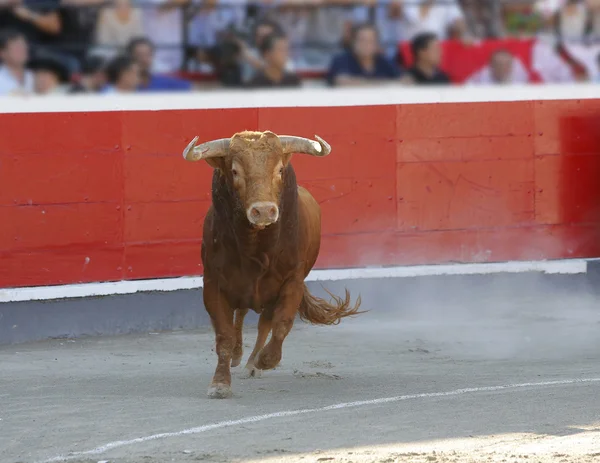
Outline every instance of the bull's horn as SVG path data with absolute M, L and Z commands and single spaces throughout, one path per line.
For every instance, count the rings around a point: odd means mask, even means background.
M 210 158 L 222 157 L 227 156 L 229 148 L 230 138 L 219 139 L 211 141 L 195 146 L 194 146 L 200 137 L 197 136 L 189 143 L 183 152 L 183 157 L 188 161 L 197 161 Z
M 320 157 L 327 156 L 331 151 L 331 146 L 324 140 L 315 134 L 316 141 L 301 137 L 291 136 L 279 136 L 280 140 L 283 146 L 283 150 L 285 154 L 294 153 L 302 153 Z

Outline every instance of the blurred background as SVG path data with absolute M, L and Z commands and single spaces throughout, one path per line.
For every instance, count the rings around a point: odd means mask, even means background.
M 600 81 L 600 0 L 193 0 L 0 0 L 0 95 L 29 95 L 93 93 L 172 92 L 207 91 L 220 88 L 267 88 L 313 86 L 418 85 L 487 85 Z

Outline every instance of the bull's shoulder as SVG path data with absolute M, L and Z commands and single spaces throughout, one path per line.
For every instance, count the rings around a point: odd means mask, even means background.
M 310 192 L 305 188 L 302 186 L 298 185 L 297 188 L 299 195 L 305 195 L 307 194 L 311 196 Z
M 307 206 L 317 207 L 318 208 L 319 207 L 317 202 L 314 198 L 312 194 L 305 188 L 301 186 L 298 186 L 298 195 L 301 203 L 302 203 Z

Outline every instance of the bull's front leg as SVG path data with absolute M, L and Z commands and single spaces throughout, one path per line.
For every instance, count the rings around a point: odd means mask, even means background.
M 259 377 L 261 373 L 261 370 L 257 369 L 255 365 L 256 358 L 258 354 L 264 346 L 271 330 L 272 324 L 272 314 L 265 310 L 264 310 L 259 317 L 257 339 L 253 350 L 246 365 L 244 376 L 246 378 L 255 377 Z
M 282 289 L 273 314 L 271 338 L 266 346 L 260 352 L 255 362 L 255 367 L 260 370 L 267 370 L 275 368 L 280 362 L 282 355 L 282 345 L 285 339 L 291 330 L 301 302 L 304 290 L 303 281 L 299 281 L 294 280 L 286 283 Z
M 243 355 L 243 333 L 244 319 L 248 312 L 247 308 L 243 309 L 237 309 L 235 313 L 235 320 L 234 324 L 236 336 L 236 340 L 232 358 L 231 367 L 236 367 L 240 365 Z
M 231 386 L 231 373 L 230 369 L 236 338 L 233 318 L 235 313 L 224 296 L 219 290 L 217 285 L 205 279 L 204 290 L 204 303 L 207 311 L 210 316 L 216 339 L 216 350 L 218 361 L 216 369 L 210 386 L 208 390 L 208 396 L 211 398 L 226 398 L 231 397 L 232 393 Z

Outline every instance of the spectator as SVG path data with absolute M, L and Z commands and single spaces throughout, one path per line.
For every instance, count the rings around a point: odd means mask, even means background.
M 529 77 L 527 71 L 518 59 L 515 59 L 508 50 L 500 49 L 494 52 L 490 58 L 490 64 L 483 69 L 471 78 L 467 83 L 474 84 L 523 84 L 529 82 Z
M 497 38 L 501 36 L 503 31 L 503 27 L 501 19 L 501 7 L 500 2 L 493 0 L 459 0 L 465 17 L 466 22 L 473 36 L 480 38 Z
M 405 12 L 405 7 L 402 0 L 390 0 L 390 1 L 376 7 L 375 12 L 375 23 L 378 30 L 388 59 L 395 59 L 398 52 L 398 44 L 407 39 L 409 31 L 409 24 Z
M 188 25 L 188 35 L 189 43 L 201 51 L 206 52 L 215 48 L 229 29 L 233 29 L 240 32 L 243 28 L 246 20 L 246 9 L 245 0 L 236 0 L 234 5 L 231 0 L 211 0 L 198 2 L 198 6 L 194 3 L 195 9 L 191 20 Z M 226 5 L 218 5 L 222 1 Z
M 3 5 L 0 4 L 0 30 L 7 28 L 15 29 L 23 34 L 30 47 L 31 54 L 35 57 L 42 48 L 49 42 L 58 37 L 61 32 L 62 28 L 61 20 L 58 12 L 60 0 L 3 0 Z
M 37 59 L 33 62 L 32 66 L 34 73 L 34 82 L 35 94 L 40 95 L 61 94 L 65 92 L 65 86 L 69 81 L 70 76 L 67 67 L 60 60 L 50 57 Z
M 146 4 L 142 11 L 143 23 L 146 31 L 146 35 L 151 36 L 153 42 L 157 48 L 152 66 L 152 71 L 159 73 L 168 73 L 180 71 L 184 62 L 183 44 L 184 32 L 183 28 L 184 20 L 183 9 L 188 5 L 190 0 L 149 0 L 149 4 Z
M 273 33 L 262 41 L 260 51 L 264 63 L 263 67 L 247 85 L 252 88 L 283 87 L 301 87 L 301 82 L 298 76 L 294 73 L 287 71 L 286 68 L 289 58 L 289 42 L 285 35 L 277 33 Z
M 135 38 L 143 36 L 144 32 L 142 22 L 142 14 L 140 8 L 132 8 L 130 0 L 113 0 L 114 2 L 112 6 L 104 8 L 100 13 L 96 30 L 96 44 L 103 47 L 123 48 Z
M 230 31 L 220 39 L 216 46 L 207 51 L 207 60 L 210 64 L 211 68 L 221 85 L 225 87 L 241 87 L 243 84 L 242 72 L 243 58 L 243 52 L 240 40 L 233 31 Z
M 82 63 L 82 74 L 78 81 L 72 85 L 68 91 L 68 93 L 98 93 L 107 85 L 106 66 L 105 59 L 100 56 L 95 56 L 91 55 Z
M 450 84 L 450 79 L 439 67 L 441 60 L 441 50 L 439 42 L 435 34 L 431 33 L 423 33 L 414 37 L 411 43 L 411 51 L 414 63 L 409 73 L 415 83 L 420 85 L 425 84 Z
M 501 17 L 502 15 L 505 30 L 508 35 L 530 37 L 534 35 L 544 28 L 544 16 L 534 4 L 533 1 L 511 1 L 509 2 L 501 2 Z M 555 4 L 554 0 L 550 1 Z
M 67 42 L 68 35 L 65 29 L 64 17 L 61 12 L 61 0 L 0 0 L 6 2 L 14 7 L 3 9 L 0 5 L 0 29 L 7 27 L 16 29 L 22 32 L 25 36 L 30 48 L 31 59 L 50 57 L 60 61 L 69 68 L 69 72 L 77 72 L 79 64 L 77 60 L 70 52 L 69 47 L 79 47 L 78 43 L 74 44 L 72 40 Z
M 448 38 L 452 29 L 464 32 L 465 28 L 465 19 L 462 10 L 455 0 L 448 0 L 444 1 L 434 0 L 414 0 L 411 4 L 407 4 L 404 8 L 405 14 L 410 26 L 410 30 L 408 34 L 409 40 L 422 33 L 431 33 L 443 39 Z
M 591 17 L 587 7 L 582 0 L 566 0 L 556 15 L 557 25 L 557 32 L 559 37 L 565 40 L 579 40 L 583 39 L 587 32 L 588 28 L 591 24 Z
M 256 72 L 260 72 L 264 68 L 264 63 L 261 56 L 260 50 L 265 39 L 274 33 L 283 34 L 283 30 L 276 22 L 268 20 L 262 20 L 256 24 L 254 30 L 252 44 L 250 45 L 240 41 L 242 56 L 242 80 L 247 83 Z M 288 60 L 286 64 L 286 71 L 293 72 L 294 68 L 292 61 Z
M 346 6 L 349 2 L 345 0 L 334 0 L 332 5 L 325 0 L 320 7 L 312 9 L 306 29 L 306 36 L 310 42 L 321 44 L 320 48 L 314 47 L 305 47 L 303 57 L 307 64 L 311 67 L 327 66 L 331 59 L 332 55 L 351 46 L 352 38 L 352 29 L 355 23 L 361 23 L 368 19 L 364 12 L 369 10 L 361 6 Z M 355 2 L 360 5 L 360 1 Z
M 106 70 L 109 86 L 105 89 L 103 93 L 132 93 L 137 91 L 140 84 L 140 67 L 130 56 L 120 55 L 112 60 L 108 65 Z
M 60 0 L 60 7 L 59 12 L 62 25 L 62 32 L 56 39 L 56 44 L 62 53 L 72 56 L 76 59 L 78 64 L 84 61 L 90 50 L 94 45 L 96 31 L 99 15 L 105 5 L 105 0 Z M 77 71 L 72 69 L 72 73 Z
M 34 82 L 33 73 L 25 68 L 29 57 L 29 52 L 27 43 L 23 34 L 13 29 L 0 30 L 0 96 L 14 94 L 29 94 L 33 92 L 34 88 Z
M 399 81 L 402 74 L 400 69 L 393 63 L 387 60 L 379 51 L 378 35 L 376 30 L 372 25 L 364 24 L 354 28 L 352 38 L 351 51 L 344 52 L 333 58 L 327 77 L 329 85 L 338 86 L 347 86 L 366 85 L 388 81 Z
M 288 71 L 293 71 L 293 67 L 302 66 L 307 67 L 304 62 L 303 49 L 308 37 L 307 33 L 311 11 L 310 7 L 306 5 L 299 5 L 293 0 L 288 0 L 287 2 L 279 3 L 275 12 L 277 20 L 285 32 L 290 44 L 290 60 L 288 66 Z
M 587 3 L 591 17 L 590 22 L 590 34 L 592 38 L 596 40 L 600 39 L 600 0 L 588 0 Z
M 139 67 L 140 77 L 140 81 L 139 90 L 144 91 L 188 91 L 192 89 L 192 85 L 189 81 L 166 75 L 159 74 L 152 72 L 155 53 L 155 48 L 152 42 L 146 38 L 135 38 L 127 45 L 127 53 Z

